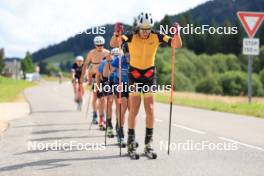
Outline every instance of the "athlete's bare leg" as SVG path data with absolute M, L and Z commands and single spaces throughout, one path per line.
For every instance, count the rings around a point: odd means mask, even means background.
M 130 129 L 134 129 L 136 124 L 136 117 L 138 114 L 141 102 L 141 98 L 140 94 L 136 95 L 130 94 L 129 99 L 129 103 L 130 105 L 133 104 L 133 106 L 130 106 L 128 120 L 128 128 Z

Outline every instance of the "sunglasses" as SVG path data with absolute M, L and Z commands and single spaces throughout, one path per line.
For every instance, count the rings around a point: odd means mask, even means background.
M 142 29 L 144 28 L 140 29 L 140 31 L 147 33 L 150 33 L 151 31 L 151 29 Z
M 96 45 L 96 47 L 103 47 L 103 45 Z

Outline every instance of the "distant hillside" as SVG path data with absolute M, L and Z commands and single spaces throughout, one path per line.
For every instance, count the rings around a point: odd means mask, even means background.
M 213 0 L 200 5 L 183 13 L 172 16 L 170 16 L 170 21 L 178 21 L 180 16 L 188 13 L 193 21 L 193 22 L 203 24 L 210 24 L 214 20 L 216 24 L 221 25 L 227 20 L 234 26 L 237 20 L 236 13 L 238 11 L 264 11 L 264 0 Z M 94 47 L 92 42 L 95 35 L 80 34 L 82 35 L 76 35 L 60 43 L 46 47 L 46 48 L 41 49 L 33 54 L 33 61 L 38 62 L 47 58 L 64 53 L 68 53 L 69 52 L 74 54 L 72 55 L 77 55 L 82 54 L 87 51 Z M 104 25 L 106 28 L 106 32 L 103 36 L 105 37 L 106 41 L 106 47 L 109 47 L 108 44 L 113 32 L 114 26 L 113 24 Z M 186 46 L 190 49 L 198 53 L 193 47 Z M 240 46 L 232 53 L 237 54 Z M 201 52 L 208 52 L 204 49 L 200 49 Z M 130 26 L 126 25 L 126 29 L 132 28 Z M 207 40 L 206 38 L 202 40 Z
M 76 55 L 80 55 L 94 47 L 93 40 L 96 35 L 92 34 L 88 34 L 82 33 L 84 34 L 79 34 L 64 41 L 60 43 L 46 47 L 32 54 L 34 62 L 38 62 L 59 54 L 64 53 L 73 53 L 74 57 Z M 106 33 L 103 35 L 101 35 L 105 38 L 106 42 L 106 47 L 109 47 L 109 42 L 112 35 L 114 31 L 114 25 L 113 25 L 108 24 L 103 26 L 106 28 Z M 125 25 L 125 29 L 129 29 L 130 27 L 131 26 Z
M 194 22 L 197 22 L 201 24 L 210 24 L 213 19 L 217 24 L 223 24 L 227 18 L 231 23 L 235 23 L 237 19 L 236 12 L 239 11 L 264 11 L 264 0 L 212 0 L 193 8 L 186 12 L 190 13 Z M 177 21 L 177 20 L 181 14 L 175 15 L 174 16 L 170 16 L 172 21 Z

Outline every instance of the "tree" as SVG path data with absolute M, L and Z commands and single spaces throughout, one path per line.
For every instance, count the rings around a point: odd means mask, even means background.
M 27 52 L 25 57 L 21 62 L 21 68 L 23 72 L 24 76 L 25 79 L 25 74 L 28 73 L 33 73 L 35 71 L 35 67 L 32 60 L 32 55 L 28 52 Z
M 220 47 L 219 38 L 220 38 L 218 34 L 216 33 L 212 34 L 208 33 L 206 35 L 206 53 L 210 54 L 214 54 L 218 52 L 219 52 L 219 45 Z M 216 28 L 217 26 L 215 21 L 213 19 L 210 26 Z
M 135 16 L 133 19 L 132 30 L 136 30 L 137 26 L 137 18 Z
M 264 25 L 262 25 L 262 27 L 260 29 L 260 44 L 261 46 L 264 45 Z
M 4 68 L 4 49 L 2 49 L 4 48 L 0 49 L 0 74 L 1 74 Z
M 223 92 L 222 87 L 220 83 L 219 76 L 217 75 L 208 75 L 208 76 L 204 78 L 197 84 L 196 89 L 197 92 L 205 93 L 210 94 L 222 94 Z

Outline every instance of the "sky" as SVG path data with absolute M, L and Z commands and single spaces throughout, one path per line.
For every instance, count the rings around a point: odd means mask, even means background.
M 5 48 L 5 57 L 24 57 L 26 51 L 34 52 L 41 48 L 58 43 L 76 34 L 77 32 L 90 27 L 101 25 L 108 23 L 114 23 L 118 21 L 128 24 L 132 24 L 133 18 L 142 12 L 151 12 L 155 21 L 161 20 L 165 14 L 174 15 L 185 11 L 209 0 L 135 0 L 131 1 L 117 0 L 105 1 L 107 0 L 97 0 L 93 1 L 85 0 L 0 0 L 0 48 Z

